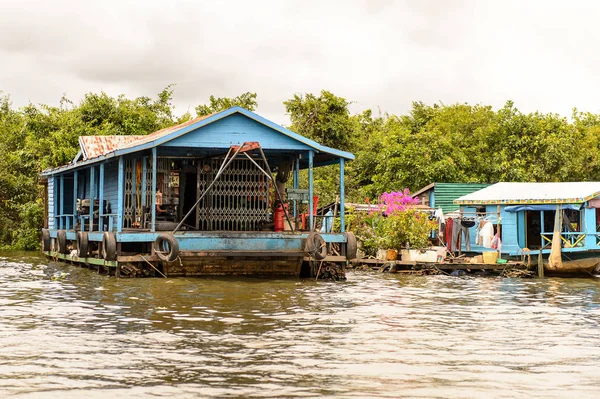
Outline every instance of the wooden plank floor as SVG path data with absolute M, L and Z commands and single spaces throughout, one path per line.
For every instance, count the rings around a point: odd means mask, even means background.
M 411 261 L 388 261 L 377 259 L 357 259 L 350 262 L 354 266 L 366 265 L 375 268 L 379 268 L 383 266 L 390 266 L 394 270 L 418 270 L 434 268 L 445 271 L 464 270 L 493 270 L 516 269 L 527 270 L 527 265 L 520 262 L 510 262 L 502 264 L 495 263 L 493 264 L 478 263 L 458 262 L 449 262 L 435 263 Z M 532 265 L 530 269 L 534 270 L 536 266 Z

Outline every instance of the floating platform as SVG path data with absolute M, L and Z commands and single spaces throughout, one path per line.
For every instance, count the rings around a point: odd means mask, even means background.
M 433 272 L 450 274 L 456 271 L 473 272 L 480 272 L 484 271 L 489 272 L 508 275 L 532 276 L 537 275 L 537 265 L 528 265 L 522 262 L 509 261 L 506 263 L 499 263 L 489 264 L 483 263 L 455 262 L 433 262 L 403 261 L 399 260 L 393 261 L 389 261 L 377 259 L 357 259 L 350 262 L 352 267 L 366 266 L 382 272 L 397 273 L 409 273 L 421 274 L 428 271 Z M 511 274 L 506 272 L 511 270 Z

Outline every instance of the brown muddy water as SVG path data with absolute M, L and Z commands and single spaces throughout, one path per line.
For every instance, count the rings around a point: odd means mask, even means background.
M 117 279 L 74 266 L 50 263 L 36 254 L 0 253 L 0 396 L 53 398 L 188 397 L 224 398 L 233 397 L 318 397 L 537 398 L 569 397 L 592 398 L 600 397 L 600 281 L 596 279 L 507 279 L 492 277 L 405 276 L 349 271 L 347 282 L 337 283 L 292 279 L 229 278 Z

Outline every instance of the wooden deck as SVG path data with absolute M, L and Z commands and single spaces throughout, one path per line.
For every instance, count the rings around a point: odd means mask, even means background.
M 498 263 L 491 264 L 481 263 L 457 262 L 458 261 L 448 262 L 431 262 L 403 261 L 399 260 L 395 261 L 388 261 L 377 259 L 358 259 L 350 262 L 352 267 L 366 266 L 381 271 L 386 271 L 392 273 L 405 273 L 429 271 L 437 271 L 443 273 L 451 273 L 458 270 L 468 272 L 485 271 L 497 273 L 509 271 L 515 271 L 530 272 L 537 276 L 537 265 L 531 265 L 528 267 L 526 263 L 510 261 L 502 264 Z

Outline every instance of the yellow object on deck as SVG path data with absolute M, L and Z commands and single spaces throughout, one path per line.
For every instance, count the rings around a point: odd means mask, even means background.
M 488 264 L 494 264 L 497 262 L 498 258 L 498 252 L 494 251 L 489 251 L 491 252 L 484 252 L 482 253 L 483 257 L 483 263 Z

